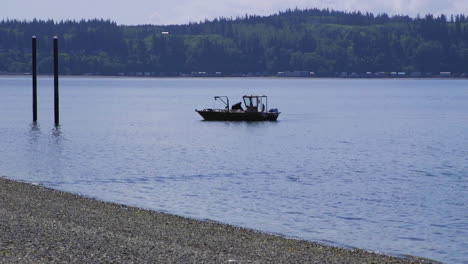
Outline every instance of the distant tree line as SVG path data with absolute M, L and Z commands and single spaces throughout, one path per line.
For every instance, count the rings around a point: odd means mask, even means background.
M 31 36 L 36 35 L 38 39 L 38 67 L 41 74 L 52 74 L 52 39 L 56 34 L 59 38 L 60 54 L 60 69 L 63 74 L 88 74 L 117 75 L 121 73 L 150 72 L 158 74 L 168 74 L 198 72 L 221 72 L 228 74 L 255 72 L 274 74 L 279 71 L 311 71 L 324 75 L 332 75 L 337 72 L 388 72 L 393 71 L 418 72 L 468 72 L 468 20 L 465 15 L 439 16 L 427 15 L 423 17 L 376 15 L 368 13 L 312 9 L 295 9 L 264 17 L 247 15 L 243 17 L 217 19 L 183 25 L 158 26 L 154 25 L 125 26 L 108 20 L 55 21 L 34 20 L 30 21 L 8 20 L 0 21 L 0 72 L 21 73 L 31 72 Z

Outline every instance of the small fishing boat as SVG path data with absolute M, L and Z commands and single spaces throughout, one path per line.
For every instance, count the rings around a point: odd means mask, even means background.
M 225 107 L 220 109 L 207 108 L 202 110 L 194 110 L 197 112 L 207 121 L 276 121 L 280 113 L 277 109 L 271 109 L 267 111 L 268 103 L 267 95 L 244 95 L 243 99 L 245 110 L 242 106 L 242 102 L 238 102 L 230 107 L 229 98 L 226 96 L 215 96 L 214 99 L 223 103 Z

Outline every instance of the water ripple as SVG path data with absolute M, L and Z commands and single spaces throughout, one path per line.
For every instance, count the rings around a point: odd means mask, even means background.
M 339 81 L 335 80 L 215 79 L 147 79 L 136 82 L 132 79 L 63 79 L 63 119 L 60 127 L 55 127 L 47 105 L 51 91 L 40 93 L 40 123 L 30 124 L 30 79 L 0 79 L 0 98 L 9 98 L 0 104 L 0 173 L 16 179 L 28 181 L 105 200 L 203 219 L 208 219 L 346 247 L 352 246 L 386 253 L 418 255 L 451 263 L 461 263 L 468 258 L 466 238 L 468 230 L 466 207 L 468 203 L 468 138 L 465 134 L 468 130 L 465 83 L 446 80 L 396 81 L 372 80 Z M 283 111 L 280 122 L 251 123 L 202 122 L 192 109 L 210 100 L 214 94 L 225 94 L 233 98 L 248 93 L 269 94 L 269 102 Z M 47 85 L 51 80 L 43 77 L 40 84 Z

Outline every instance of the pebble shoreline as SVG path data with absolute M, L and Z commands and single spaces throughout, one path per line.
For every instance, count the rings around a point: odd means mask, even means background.
M 14 181 L 0 176 L 0 263 L 97 263 L 106 262 L 129 263 L 432 263 L 431 261 L 417 258 L 402 258 L 374 253 L 358 249 L 345 249 L 307 241 L 291 239 L 224 224 L 196 220 L 177 216 L 118 204 L 109 203 L 28 183 Z

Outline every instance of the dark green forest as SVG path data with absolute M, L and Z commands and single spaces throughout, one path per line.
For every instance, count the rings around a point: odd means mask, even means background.
M 85 74 L 102 75 L 136 75 L 144 73 L 148 75 L 172 76 L 194 72 L 220 72 L 224 75 L 231 75 L 252 73 L 266 75 L 273 75 L 281 71 L 302 71 L 315 72 L 319 76 L 333 76 L 341 72 L 412 72 L 435 73 L 444 72 L 461 73 L 468 72 L 468 20 L 464 15 L 442 16 L 427 15 L 423 17 L 395 16 L 367 13 L 312 9 L 301 10 L 295 9 L 264 17 L 248 15 L 234 18 L 221 18 L 183 25 L 169 25 L 165 26 L 149 25 L 127 26 L 103 19 L 72 21 L 35 20 L 31 21 L 7 20 L 0 21 L 0 73 L 31 73 L 31 38 L 34 34 L 38 40 L 38 71 L 42 74 L 52 74 L 52 38 L 58 35 L 60 54 L 60 70 L 62 74 L 79 75 Z

